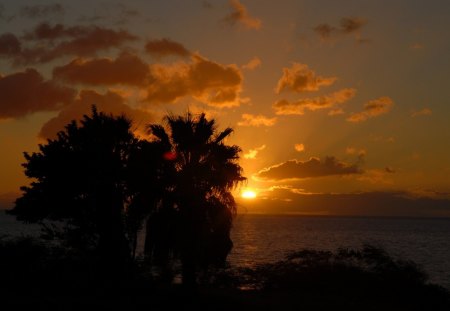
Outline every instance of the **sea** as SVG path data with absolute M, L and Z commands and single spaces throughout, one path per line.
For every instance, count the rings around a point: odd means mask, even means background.
M 310 249 L 334 251 L 339 248 L 358 248 L 366 244 L 382 247 L 394 257 L 413 261 L 420 265 L 429 275 L 429 281 L 450 289 L 450 218 L 403 218 L 357 217 L 309 216 L 287 215 L 272 215 L 238 214 L 234 222 L 232 231 L 233 249 L 229 257 L 229 264 L 246 267 L 252 267 L 259 264 L 281 260 L 290 252 L 306 248 Z M 37 235 L 40 229 L 34 225 L 25 225 L 18 222 L 11 216 L 7 215 L 0 211 L 0 235 L 16 236 Z

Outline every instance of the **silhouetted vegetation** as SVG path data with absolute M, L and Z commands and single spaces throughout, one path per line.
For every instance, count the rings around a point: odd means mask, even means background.
M 121 306 L 133 311 L 144 307 L 159 310 L 193 307 L 197 310 L 228 310 L 232 308 L 239 310 L 394 310 L 447 310 L 450 306 L 450 293 L 442 287 L 426 283 L 426 274 L 414 263 L 393 258 L 381 249 L 367 246 L 359 250 L 343 249 L 334 252 L 310 250 L 302 250 L 289 255 L 286 260 L 245 269 L 234 267 L 218 270 L 214 276 L 203 283 L 194 291 L 187 292 L 175 284 L 169 285 L 154 278 L 145 265 L 135 264 L 125 277 L 120 277 L 102 268 L 103 258 L 57 246 L 53 246 L 28 238 L 16 240 L 0 240 L 0 271 L 2 278 L 0 291 L 3 295 L 2 306 L 27 306 L 35 308 L 51 308 L 69 310 L 90 306 L 109 308 Z
M 237 184 L 245 179 L 241 174 L 242 170 L 238 163 L 240 149 L 236 146 L 228 146 L 223 142 L 233 131 L 229 128 L 218 132 L 214 120 L 207 120 L 204 114 L 195 117 L 189 113 L 181 117 L 171 116 L 166 117 L 167 128 L 154 124 L 147 126 L 154 140 L 138 139 L 132 132 L 130 119 L 98 113 L 94 105 L 91 116 L 84 116 L 79 125 L 75 120 L 66 126 L 64 131 L 59 132 L 57 138 L 39 146 L 39 152 L 25 155 L 25 173 L 32 181 L 30 186 L 22 187 L 23 195 L 17 200 L 14 209 L 9 212 L 16 215 L 19 220 L 41 224 L 48 239 L 57 239 L 80 251 L 93 252 L 115 269 L 125 269 L 136 256 L 138 233 L 146 224 L 146 254 L 149 263 L 156 264 L 169 271 L 175 259 L 180 258 L 183 266 L 183 281 L 192 285 L 196 283 L 197 268 L 207 268 L 210 264 L 223 265 L 232 247 L 230 233 L 235 204 L 231 191 Z

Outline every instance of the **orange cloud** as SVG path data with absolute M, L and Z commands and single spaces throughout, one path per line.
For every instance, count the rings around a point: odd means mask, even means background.
M 266 117 L 262 115 L 242 114 L 242 121 L 238 121 L 238 126 L 252 126 L 256 127 L 263 126 L 272 126 L 276 123 L 277 117 L 271 118 Z
M 258 57 L 254 57 L 246 64 L 241 67 L 244 69 L 253 70 L 260 66 L 261 66 L 261 61 Z
M 388 97 L 381 97 L 370 101 L 364 105 L 364 110 L 361 112 L 355 113 L 348 117 L 347 121 L 356 123 L 365 121 L 370 118 L 376 117 L 385 113 L 389 112 L 394 103 L 392 99 Z
M 34 69 L 27 69 L 26 71 L 4 76 L 0 76 L 0 119 L 13 118 L 21 117 L 33 113 L 41 111 L 55 111 L 70 103 L 74 98 L 76 93 L 74 89 L 60 85 L 54 81 L 45 81 L 42 75 Z
M 352 33 L 357 31 L 361 29 L 366 23 L 367 22 L 363 19 L 358 17 L 345 17 L 341 19 L 340 24 L 340 30 L 344 33 Z
M 236 25 L 234 24 L 239 23 L 246 28 L 251 29 L 260 29 L 262 25 L 262 21 L 260 19 L 252 17 L 248 14 L 246 7 L 238 0 L 229 0 L 229 4 L 232 10 L 223 20 L 231 25 Z
M 116 59 L 104 58 L 99 58 L 87 60 L 80 58 L 75 59 L 67 65 L 54 68 L 52 76 L 56 79 L 63 80 L 70 83 L 75 83 L 94 85 L 112 85 L 117 84 L 141 86 L 146 85 L 151 81 L 150 70 L 149 66 L 145 63 L 137 56 L 129 53 L 121 53 Z
M 358 149 L 354 147 L 347 147 L 346 149 L 346 153 L 350 155 L 359 155 L 357 156 L 362 157 L 366 156 L 367 152 L 365 149 Z
M 315 72 L 313 71 L 305 64 L 298 63 L 294 62 L 291 68 L 283 68 L 283 75 L 278 82 L 276 89 L 278 95 L 281 91 L 286 90 L 293 91 L 299 93 L 307 91 L 317 91 L 322 86 L 328 86 L 333 84 L 337 79 L 336 77 L 326 77 L 316 76 Z
M 163 57 L 173 55 L 177 56 L 186 57 L 190 55 L 190 51 L 186 49 L 183 45 L 177 42 L 171 40 L 167 38 L 156 40 L 151 40 L 146 43 L 145 48 L 146 52 L 153 56 L 158 57 Z
M 294 147 L 294 149 L 298 152 L 302 152 L 306 149 L 305 148 L 304 144 L 300 143 L 299 144 L 295 144 Z
M 239 96 L 242 86 L 242 74 L 236 65 L 223 65 L 209 60 L 199 55 L 192 55 L 192 63 L 178 63 L 171 66 L 156 64 L 151 66 L 151 71 L 155 81 L 149 85 L 146 101 L 150 103 L 172 103 L 185 96 L 191 96 L 209 105 L 219 107 L 226 107 L 239 106 L 242 100 Z
M 258 153 L 266 148 L 266 145 L 262 145 L 262 146 L 252 149 L 251 149 L 246 153 L 242 156 L 246 159 L 255 159 Z
M 432 110 L 428 108 L 424 108 L 418 111 L 415 111 L 411 113 L 411 117 L 423 116 L 432 115 Z
M 258 180 L 265 181 L 278 181 L 292 179 L 299 179 L 319 177 L 334 175 L 339 175 L 362 174 L 362 171 L 358 164 L 349 164 L 339 161 L 334 157 L 327 157 L 323 160 L 313 157 L 306 161 L 291 160 L 266 168 L 258 172 L 255 176 Z
M 59 131 L 63 130 L 65 126 L 73 120 L 80 120 L 85 114 L 89 114 L 92 108 L 92 105 L 96 105 L 98 111 L 101 111 L 109 114 L 118 115 L 125 115 L 133 121 L 135 126 L 135 130 L 138 130 L 154 120 L 152 115 L 145 111 L 132 108 L 126 104 L 124 98 L 116 93 L 109 91 L 105 94 L 100 94 L 91 90 L 83 90 L 75 101 L 61 110 L 57 116 L 51 119 L 44 124 L 39 133 L 39 137 L 44 138 L 54 138 Z
M 286 100 L 281 100 L 274 103 L 273 107 L 277 115 L 303 115 L 305 112 L 305 110 L 315 111 L 321 109 L 328 109 L 333 107 L 337 104 L 342 104 L 354 97 L 356 93 L 356 89 L 351 88 L 347 88 L 338 91 L 329 95 L 312 98 L 308 98 L 299 100 L 295 102 L 290 102 Z

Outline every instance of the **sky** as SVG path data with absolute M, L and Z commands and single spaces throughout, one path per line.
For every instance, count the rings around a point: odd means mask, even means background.
M 220 128 L 233 127 L 235 132 L 227 142 L 242 147 L 241 162 L 248 182 L 235 192 L 240 212 L 259 213 L 288 213 L 304 215 L 341 215 L 450 217 L 450 94 L 447 89 L 450 78 L 450 18 L 450 2 L 445 0 L 302 0 L 196 0 L 60 1 L 0 0 L 0 208 L 8 208 L 20 193 L 19 188 L 29 183 L 23 173 L 23 152 L 38 151 L 37 145 L 53 137 L 69 122 L 89 112 L 93 103 L 102 111 L 130 116 L 137 134 L 143 136 L 145 124 L 159 123 L 167 113 L 204 112 L 208 117 L 216 118 Z M 256 198 L 241 198 L 240 191 L 254 191 Z

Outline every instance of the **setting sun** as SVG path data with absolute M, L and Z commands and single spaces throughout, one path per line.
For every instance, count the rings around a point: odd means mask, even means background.
M 241 197 L 245 199 L 252 199 L 256 198 L 256 192 L 248 189 L 246 190 L 245 190 L 241 193 Z

